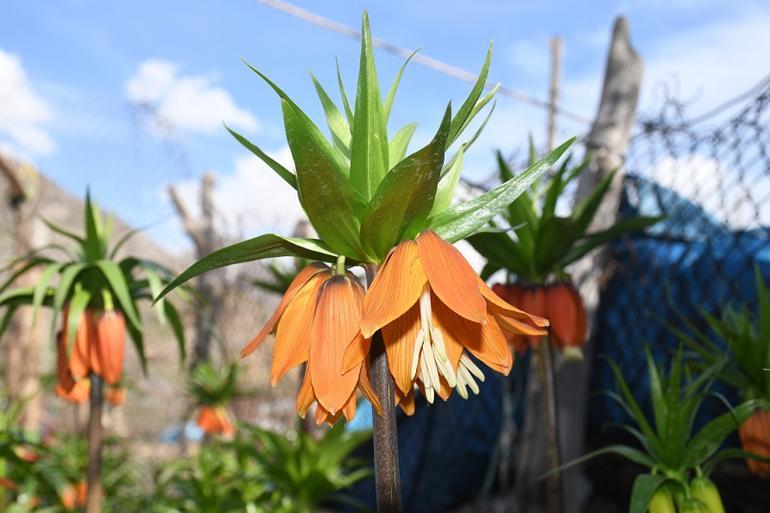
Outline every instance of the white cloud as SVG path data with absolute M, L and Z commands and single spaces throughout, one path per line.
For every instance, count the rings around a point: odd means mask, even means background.
M 237 105 L 229 93 L 224 88 L 215 85 L 213 77 L 198 75 L 180 75 L 176 64 L 160 59 L 149 59 L 139 65 L 134 76 L 127 81 L 125 86 L 128 97 L 132 103 L 145 107 L 149 107 L 155 116 L 156 128 L 165 131 L 179 129 L 211 134 L 220 131 L 222 121 L 237 129 L 253 132 L 259 129 L 259 122 L 251 113 Z
M 55 144 L 48 132 L 46 126 L 52 117 L 52 111 L 45 101 L 34 92 L 29 82 L 21 61 L 17 56 L 6 52 L 0 49 L 0 145 L 4 150 L 23 156 L 37 154 L 49 154 L 55 150 Z
M 214 197 L 215 208 L 222 221 L 223 230 L 231 237 L 249 237 L 268 232 L 290 234 L 298 221 L 305 217 L 298 200 L 296 191 L 279 177 L 274 171 L 254 156 L 242 156 L 235 159 L 233 170 L 227 173 L 215 172 L 216 182 Z M 199 215 L 194 207 L 198 207 L 199 179 L 192 179 L 175 184 L 179 193 L 194 215 Z M 275 152 L 271 152 L 271 156 L 288 168 L 292 169 L 292 159 L 288 147 L 283 147 Z

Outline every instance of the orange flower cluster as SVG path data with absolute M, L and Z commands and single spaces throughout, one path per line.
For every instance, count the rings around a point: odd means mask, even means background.
M 196 423 L 206 435 L 220 434 L 218 435 L 230 436 L 234 435 L 235 431 L 234 425 L 229 414 L 224 406 L 220 405 L 204 405 L 200 407 Z
M 314 262 L 300 272 L 287 290 L 278 307 L 263 329 L 241 352 L 242 358 L 251 353 L 273 332 L 276 338 L 271 369 L 271 383 L 275 384 L 291 369 L 307 361 L 307 366 L 296 404 L 297 411 L 303 418 L 313 403 L 318 403 L 315 419 L 317 424 L 334 423 L 343 415 L 350 421 L 356 413 L 356 390 L 360 390 L 379 410 L 379 403 L 369 381 L 367 365 L 363 365 L 366 355 L 359 328 L 365 292 L 357 278 L 349 273 L 337 274 L 326 264 Z M 342 371 L 342 361 L 346 348 L 352 340 L 359 340 L 360 362 Z
M 86 481 L 82 480 L 77 483 L 77 486 L 66 485 L 60 493 L 60 499 L 64 507 L 70 510 L 83 507 L 86 504 L 88 488 Z
M 549 340 L 558 348 L 562 350 L 569 348 L 580 348 L 585 344 L 587 337 L 587 321 L 585 309 L 579 293 L 570 282 L 556 282 L 551 284 L 530 286 L 518 284 L 505 285 L 501 284 L 494 284 L 493 289 L 497 294 L 508 302 L 517 304 L 529 312 L 550 319 L 550 329 Z M 508 338 L 517 352 L 524 352 L 528 347 L 539 344 L 540 337 L 514 335 Z
M 125 320 L 121 312 L 113 310 L 107 310 L 98 314 L 88 309 L 81 316 L 76 332 L 74 344 L 68 356 L 67 331 L 67 309 L 63 313 L 64 322 L 57 338 L 57 371 L 58 383 L 56 391 L 57 395 L 72 402 L 81 403 L 87 401 L 90 390 L 90 381 L 89 377 L 91 372 L 101 377 L 108 385 L 117 385 L 122 377 L 125 343 Z M 109 387 L 108 392 L 108 399 L 112 399 L 113 404 L 121 403 L 122 399 L 119 392 L 109 393 L 115 387 Z
M 762 410 L 758 410 L 739 427 L 739 437 L 743 450 L 766 458 L 770 458 L 770 411 Z M 748 459 L 746 461 L 751 473 L 764 477 L 770 477 L 770 464 L 754 460 Z
M 395 402 L 408 414 L 414 413 L 415 387 L 432 403 L 436 395 L 446 400 L 455 388 L 463 398 L 479 391 L 477 381 L 484 381 L 484 375 L 471 355 L 494 370 L 507 375 L 511 369 L 513 361 L 505 336 L 541 336 L 546 334 L 547 320 L 519 309 L 504 301 L 481 280 L 458 250 L 432 232 L 424 232 L 415 239 L 402 242 L 388 255 L 367 293 L 353 274 L 334 270 L 323 263 L 313 263 L 301 271 L 289 287 L 275 312 L 263 329 L 242 351 L 241 356 L 249 355 L 273 332 L 276 336 L 271 375 L 273 385 L 293 367 L 307 362 L 307 369 L 297 400 L 297 412 L 303 417 L 313 403 L 318 403 L 315 422 L 334 424 L 343 414 L 349 421 L 355 414 L 356 391 L 360 390 L 379 411 L 380 405 L 369 381 L 369 352 L 373 335 L 381 329 L 391 373 L 396 383 Z

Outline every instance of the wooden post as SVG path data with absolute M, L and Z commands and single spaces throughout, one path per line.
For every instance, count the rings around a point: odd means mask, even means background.
M 561 71 L 562 39 L 556 35 L 550 40 L 551 60 L 549 96 L 549 104 L 547 124 L 547 147 L 549 151 L 555 147 L 557 110 L 559 91 L 559 86 Z
M 43 353 L 45 341 L 45 331 L 41 319 L 34 325 L 32 307 L 20 307 L 14 316 L 5 337 L 6 343 L 2 344 L 5 389 L 9 400 L 14 403 L 25 402 L 18 421 L 19 426 L 24 430 L 38 431 L 42 417 L 42 398 L 40 392 L 41 357 Z M 7 184 L 6 204 L 10 214 L 10 247 L 14 257 L 29 253 L 37 243 L 35 239 L 36 227 L 35 214 L 37 210 L 38 187 L 39 175 L 33 167 L 18 165 L 0 154 L 0 176 L 4 177 Z M 21 287 L 34 286 L 40 277 L 41 270 L 35 267 L 16 280 L 16 286 Z
M 618 171 L 592 226 L 593 230 L 608 226 L 614 222 L 622 190 L 623 179 L 622 166 L 634 122 L 643 68 L 642 61 L 630 44 L 628 22 L 620 16 L 615 22 L 606 67 L 601 98 L 597 115 L 586 141 L 586 149 L 593 152 L 593 158 L 587 170 L 581 175 L 575 199 L 576 203 L 592 191 L 601 179 L 614 169 Z M 558 358 L 556 362 L 556 385 L 559 391 L 557 413 L 560 420 L 560 443 L 564 462 L 575 459 L 584 453 L 586 415 L 588 404 L 588 385 L 592 347 L 590 343 L 584 348 L 585 359 L 581 365 Z M 534 380 L 529 379 L 527 393 L 529 409 L 520 443 L 520 453 L 517 489 L 523 501 L 520 505 L 521 511 L 543 511 L 542 501 L 526 492 L 534 487 L 546 470 L 542 447 L 544 442 L 539 428 L 537 404 L 540 393 Z M 579 288 L 589 315 L 589 330 L 595 317 L 602 280 L 606 273 L 604 253 L 599 249 L 576 264 L 570 271 Z M 581 512 L 590 492 L 589 483 L 578 467 L 564 472 L 562 476 L 566 513 Z
M 190 215 L 189 211 L 172 184 L 168 186 L 168 193 L 187 234 L 195 247 L 196 259 L 201 259 L 217 249 L 220 239 L 215 228 L 213 195 L 215 180 L 213 173 L 205 173 L 201 179 L 200 196 L 201 218 L 196 220 Z M 213 336 L 213 331 L 221 305 L 221 300 L 217 296 L 215 284 L 217 279 L 217 272 L 202 273 L 197 279 L 196 286 L 204 302 L 201 308 L 195 309 L 196 338 L 190 368 L 194 368 L 200 363 L 209 360 L 211 343 Z

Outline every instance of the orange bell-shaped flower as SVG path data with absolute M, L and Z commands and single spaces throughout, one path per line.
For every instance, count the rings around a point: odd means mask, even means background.
M 222 405 L 204 405 L 200 407 L 196 422 L 203 432 L 208 435 L 216 434 L 226 436 L 232 436 L 235 432 L 234 424 L 226 408 Z
M 96 323 L 96 341 L 95 345 L 97 358 L 92 358 L 93 371 L 104 379 L 106 383 L 114 385 L 120 381 L 123 369 L 125 349 L 126 329 L 125 319 L 122 313 L 114 310 L 106 310 L 98 316 Z
M 361 337 L 360 322 L 364 291 L 356 277 L 349 273 L 336 273 L 325 263 L 313 263 L 300 271 L 287 290 L 273 315 L 257 336 L 242 351 L 240 356 L 245 357 L 256 349 L 270 333 L 275 333 L 270 383 L 275 384 L 291 369 L 307 361 L 304 380 L 297 397 L 297 412 L 303 419 L 312 403 L 317 402 L 316 422 L 333 424 L 343 413 L 349 421 L 355 413 L 356 390 L 360 390 L 379 409 L 379 403 L 371 388 L 363 365 L 365 340 Z M 360 359 L 356 364 L 342 372 L 344 351 L 353 340 L 360 340 Z
M 743 450 L 753 453 L 766 458 L 770 458 L 770 411 L 764 410 L 757 410 L 739 427 L 739 437 Z M 764 477 L 770 477 L 770 464 L 750 459 L 745 460 L 752 474 L 758 475 Z
M 509 302 L 520 305 L 522 309 L 537 315 L 545 317 L 550 321 L 550 328 L 549 339 L 554 346 L 563 350 L 570 348 L 580 348 L 585 344 L 587 337 L 586 313 L 579 293 L 570 282 L 555 282 L 547 285 L 495 284 L 492 289 Z M 514 334 L 508 338 L 517 352 L 523 352 L 530 346 L 535 346 L 540 342 L 540 337 L 525 336 Z
M 390 371 L 396 383 L 396 400 L 406 413 L 413 411 L 413 392 L 415 384 L 422 389 L 427 400 L 432 403 L 436 394 L 446 400 L 455 388 L 463 398 L 468 398 L 468 389 L 478 394 L 477 380 L 484 381 L 484 375 L 470 355 L 475 357 L 493 370 L 508 375 L 512 366 L 512 356 L 507 346 L 505 334 L 545 335 L 548 320 L 515 307 L 502 299 L 483 282 L 458 250 L 433 232 L 428 231 L 420 234 L 416 239 L 402 242 L 388 255 L 367 292 L 361 324 L 362 336 L 368 338 L 381 328 Z M 347 354 L 345 368 L 359 362 L 362 357 L 359 351 L 357 358 Z M 353 344 L 352 351 L 357 352 L 358 348 Z

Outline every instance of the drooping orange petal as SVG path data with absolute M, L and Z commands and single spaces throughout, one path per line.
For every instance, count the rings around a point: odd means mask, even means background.
M 247 356 L 257 349 L 267 336 L 268 334 L 272 333 L 284 311 L 302 287 L 316 274 L 330 269 L 327 265 L 319 262 L 314 262 L 302 269 L 297 275 L 288 288 L 275 311 L 262 329 L 242 350 L 240 354 L 242 358 Z
M 75 383 L 71 373 L 68 361 L 67 355 L 66 332 L 66 328 L 58 333 L 57 338 L 57 348 L 56 352 L 57 364 L 57 376 L 58 386 L 67 394 L 73 387 Z
M 352 421 L 355 416 L 356 412 L 356 395 L 355 390 L 349 398 L 343 407 L 342 412 L 348 422 Z
M 382 332 L 387 356 L 388 365 L 397 387 L 405 393 L 411 390 L 413 386 L 411 371 L 416 339 L 420 330 L 420 318 L 419 303 L 417 303 L 404 314 L 382 328 Z
M 443 327 L 442 333 L 448 333 L 467 350 L 492 369 L 505 375 L 510 372 L 512 365 L 512 356 L 507 344 L 505 337 L 493 314 L 487 315 L 487 322 L 482 324 L 471 322 L 457 315 L 440 302 L 434 302 L 433 311 Z
M 356 385 L 360 369 L 354 368 L 343 374 L 339 373 L 342 367 L 345 350 L 358 333 L 360 324 L 362 303 L 361 292 L 352 285 L 349 277 L 338 275 L 328 280 L 320 290 L 311 336 L 309 365 L 313 389 L 318 402 L 333 415 L 339 412 L 346 402 Z
M 77 328 L 76 333 L 75 343 L 70 355 L 69 365 L 72 375 L 76 378 L 83 378 L 87 377 L 92 367 L 90 363 L 90 349 L 94 339 L 94 330 L 91 316 L 84 313 L 80 318 Z
M 101 375 L 108 384 L 115 384 L 119 382 L 121 378 L 124 363 L 126 328 L 125 325 L 125 320 L 122 313 L 114 311 L 105 311 L 98 319 L 96 327 L 96 338 L 98 350 L 98 359 L 101 365 Z M 98 372 L 94 368 L 94 372 Z
M 127 393 L 125 388 L 118 386 L 111 386 L 106 389 L 105 395 L 107 400 L 111 405 L 116 407 L 121 406 L 125 403 Z
M 299 416 L 304 419 L 309 408 L 316 399 L 312 388 L 309 369 L 306 369 L 305 374 L 296 399 L 296 410 Z
M 415 399 L 414 388 L 405 394 L 401 392 L 398 388 L 394 388 L 395 392 L 395 404 L 400 407 L 405 414 L 409 416 L 413 415 L 415 411 Z
M 551 323 L 551 329 L 552 339 L 558 347 L 579 347 L 585 344 L 586 338 L 586 316 L 582 301 L 578 292 L 569 283 L 556 283 L 549 286 L 546 290 L 546 306 Z
M 277 325 L 275 342 L 273 352 L 270 383 L 274 385 L 291 369 L 308 360 L 310 349 L 310 339 L 319 290 L 328 278 L 328 273 L 318 273 L 312 277 L 305 286 L 301 288 L 287 307 Z
M 200 407 L 197 417 L 196 423 L 203 432 L 207 434 L 214 434 L 216 427 L 216 417 L 212 406 L 208 405 L 204 405 Z
M 361 323 L 361 330 L 364 336 L 370 338 L 376 331 L 402 315 L 417 302 L 427 280 L 425 272 L 420 260 L 417 244 L 410 240 L 401 243 L 390 253 L 376 275 L 365 297 L 363 317 Z
M 371 347 L 371 338 L 364 338 L 362 334 L 359 332 L 345 350 L 342 367 L 339 372 L 344 373 L 362 364 L 369 352 Z
M 218 406 L 215 410 L 217 416 L 218 422 L 218 433 L 222 434 L 226 436 L 231 436 L 235 433 L 235 429 L 233 421 L 230 415 L 227 410 L 224 406 Z
M 514 335 L 543 336 L 548 335 L 548 329 L 536 327 L 511 317 L 508 317 L 496 311 L 494 315 L 500 326 L 505 332 Z
M 457 314 L 471 321 L 480 323 L 484 321 L 486 314 L 486 304 L 476 283 L 480 280 L 470 265 L 457 249 L 430 231 L 420 233 L 416 241 L 419 251 L 419 255 L 432 290 L 442 302 Z
M 370 366 L 368 360 L 367 363 L 362 366 L 360 371 L 358 387 L 376 410 L 379 415 L 383 414 L 382 406 L 371 384 L 368 370 Z
M 488 303 L 492 309 L 503 312 L 509 317 L 513 317 L 520 320 L 528 320 L 540 327 L 547 327 L 549 323 L 548 319 L 544 318 L 545 312 L 531 311 L 526 308 L 524 299 L 529 291 L 523 291 L 518 294 L 518 300 L 522 302 L 522 307 L 524 310 L 518 308 L 505 301 L 484 283 L 484 281 L 477 277 L 477 280 L 481 294 Z

